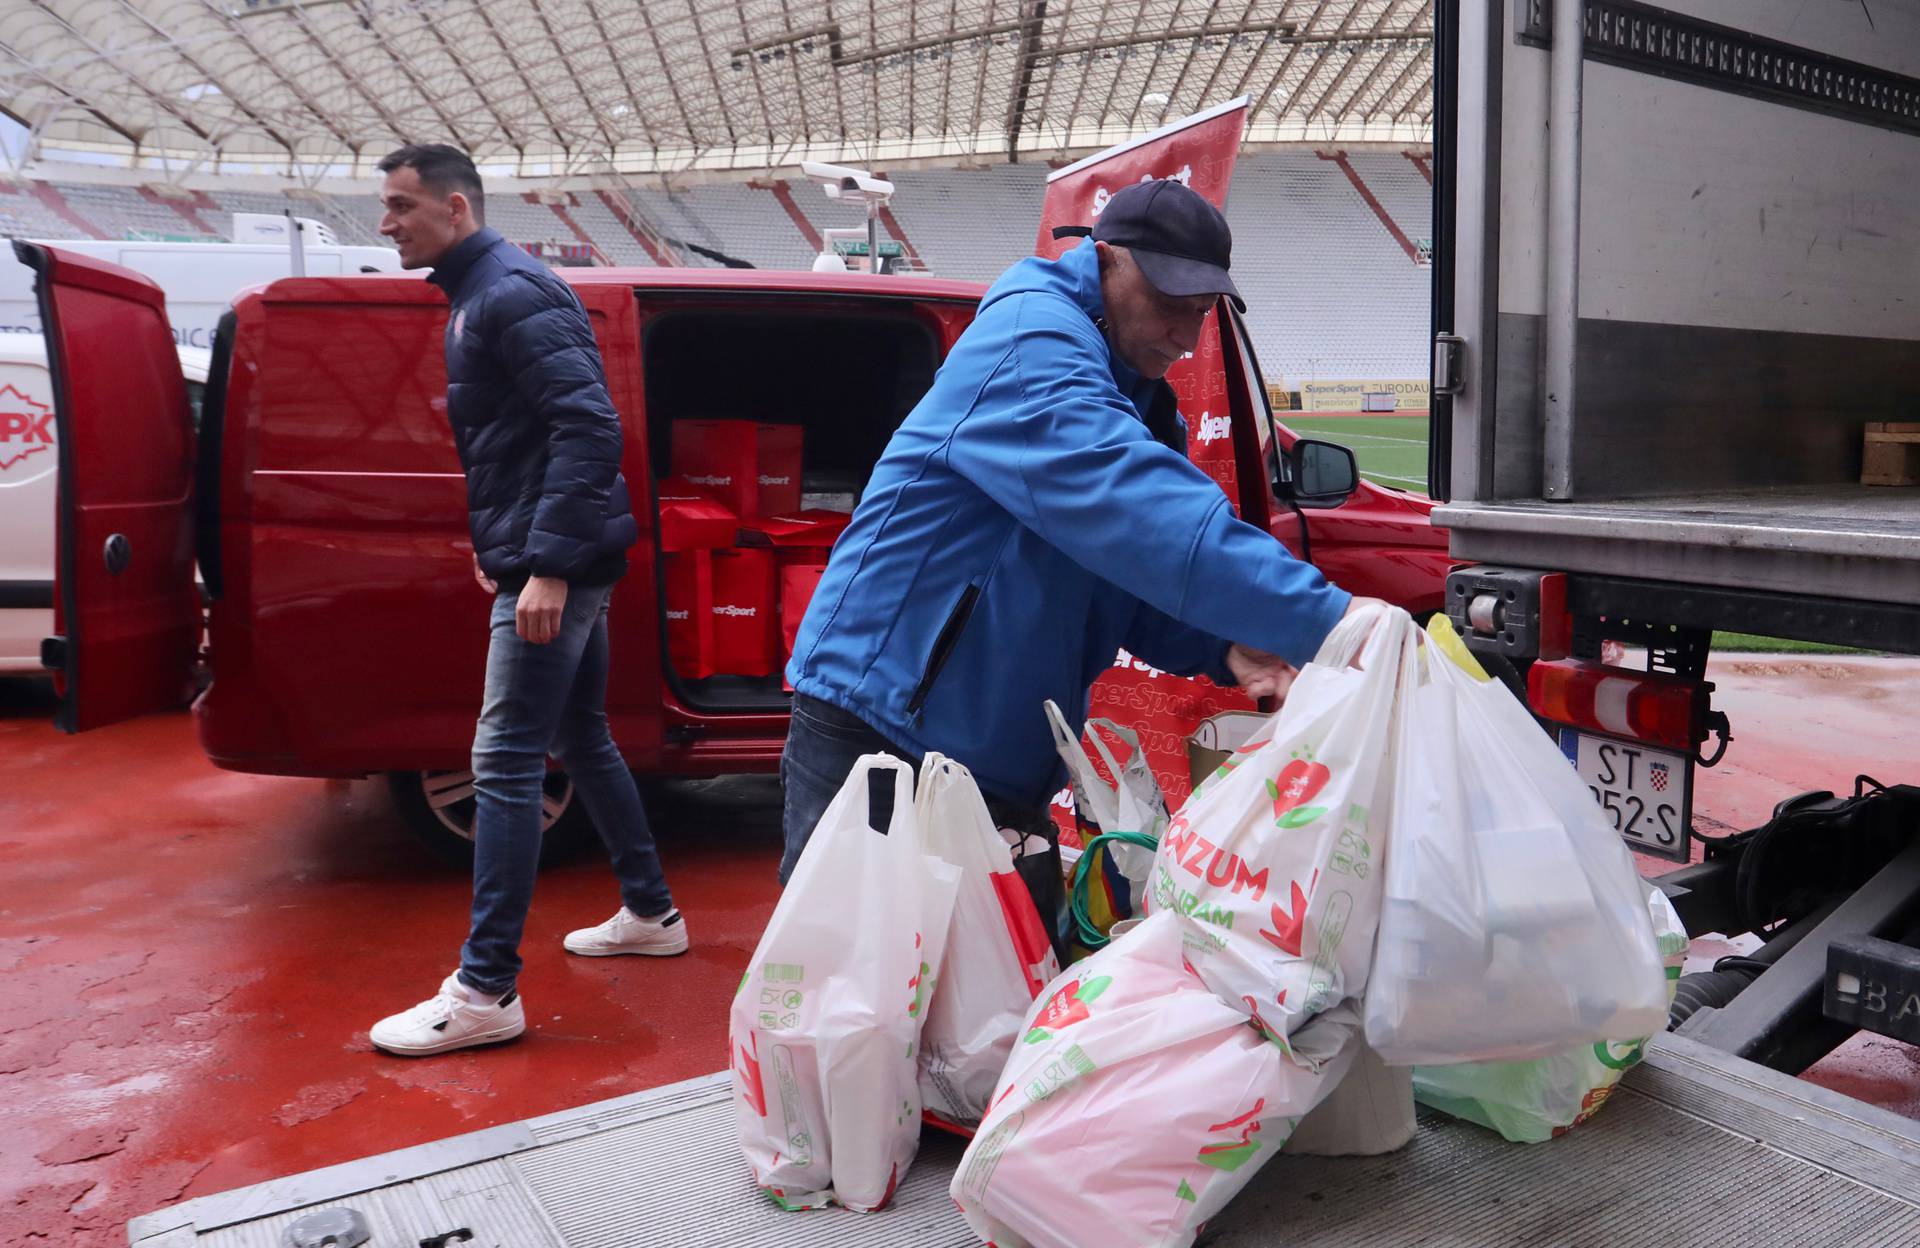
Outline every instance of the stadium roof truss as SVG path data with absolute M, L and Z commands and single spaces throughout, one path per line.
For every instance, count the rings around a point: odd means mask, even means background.
M 360 173 L 402 141 L 454 141 L 498 172 L 531 177 L 770 169 L 812 159 L 884 165 L 907 160 L 1029 160 L 1097 148 L 1243 93 L 1251 98 L 1249 143 L 1428 143 L 1432 132 L 1432 0 L 38 0 L 0 4 L 0 107 L 32 132 L 30 150 L 176 170 L 287 171 L 306 177 Z

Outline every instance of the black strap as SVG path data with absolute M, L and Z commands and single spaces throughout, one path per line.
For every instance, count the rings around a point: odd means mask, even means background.
M 1054 227 L 1052 231 L 1052 237 L 1056 240 L 1071 238 L 1084 238 L 1091 237 L 1093 232 L 1092 227 L 1076 225 L 1064 225 Z

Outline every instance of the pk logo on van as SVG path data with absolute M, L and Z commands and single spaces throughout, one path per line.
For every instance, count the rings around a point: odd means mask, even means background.
M 0 388 L 0 472 L 4 472 L 37 453 L 50 449 L 55 445 L 54 414 L 50 407 L 31 398 L 10 384 Z

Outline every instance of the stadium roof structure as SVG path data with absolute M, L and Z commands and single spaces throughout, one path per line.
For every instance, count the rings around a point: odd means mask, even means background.
M 178 170 L 358 175 L 403 141 L 453 141 L 495 172 L 530 177 L 772 169 L 811 159 L 883 165 L 915 160 L 1032 160 L 1098 148 L 1244 93 L 1252 99 L 1248 143 L 1429 143 L 1432 107 L 1432 0 L 39 0 L 8 4 L 0 32 L 0 108 L 30 130 L 32 154 Z

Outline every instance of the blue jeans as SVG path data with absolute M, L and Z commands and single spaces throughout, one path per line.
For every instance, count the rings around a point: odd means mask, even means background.
M 786 884 L 816 826 L 862 755 L 887 753 L 911 763 L 916 773 L 922 759 L 892 744 L 863 720 L 837 707 L 802 694 L 794 694 L 787 741 L 781 759 L 784 851 L 779 869 L 779 882 Z M 1045 853 L 1029 854 L 1014 861 L 1015 869 L 1027 885 L 1065 966 L 1065 949 L 1062 934 L 1066 906 L 1055 829 L 1047 806 L 1034 807 L 984 794 L 988 812 L 996 826 L 1041 836 L 1050 846 Z M 870 795 L 870 818 L 877 828 L 887 826 L 892 798 L 891 784 L 876 785 Z
M 516 634 L 517 591 L 500 591 L 494 601 L 483 705 L 472 753 L 476 798 L 474 885 L 470 933 L 461 953 L 460 980 L 483 993 L 503 994 L 513 989 L 521 964 L 518 949 L 531 901 L 541 847 L 543 786 L 550 754 L 569 775 L 608 851 L 626 908 L 645 918 L 663 913 L 673 906 L 635 781 L 612 740 L 604 707 L 608 668 L 607 612 L 612 586 L 570 586 L 558 635 L 544 646 L 526 642 Z
M 788 738 L 780 760 L 780 775 L 783 792 L 783 854 L 777 875 L 782 886 L 787 882 L 809 838 L 860 757 L 873 753 L 887 753 L 911 763 L 916 773 L 921 759 L 892 745 L 864 721 L 832 705 L 797 693 L 793 698 Z M 873 795 L 877 802 L 871 818 L 884 828 L 892 789 L 882 785 Z

